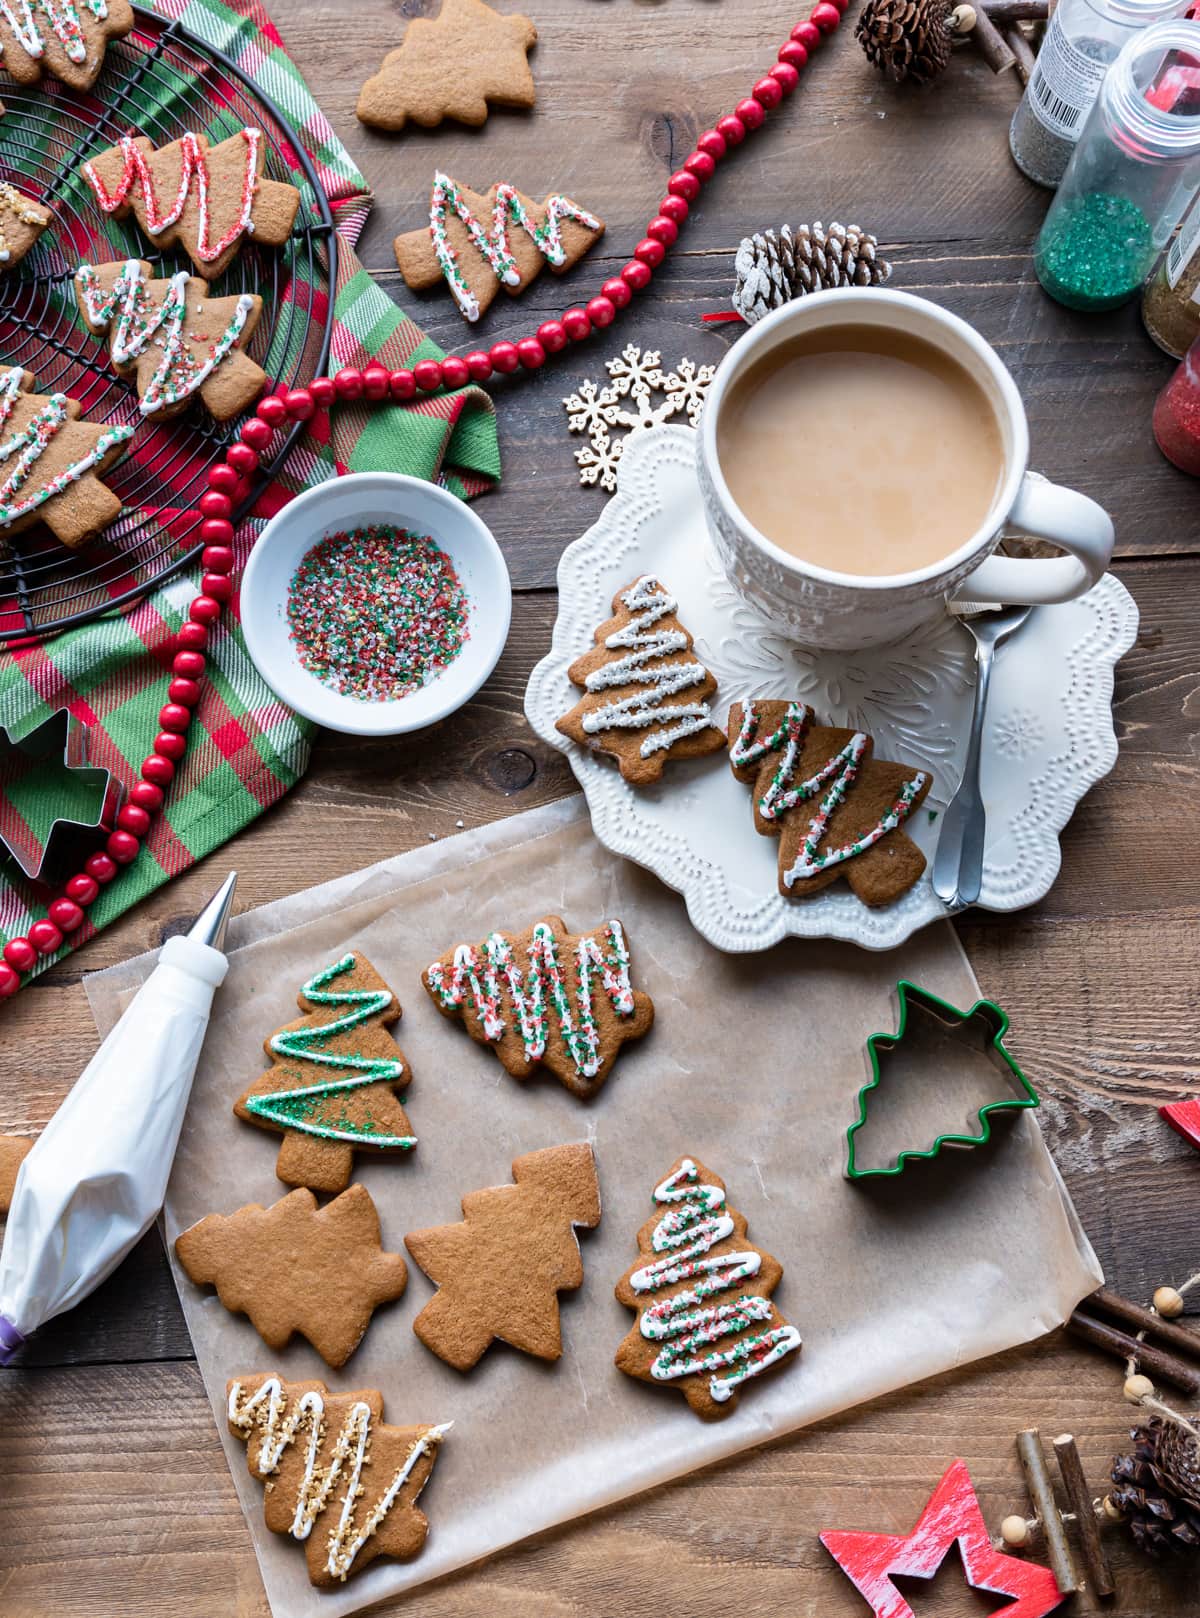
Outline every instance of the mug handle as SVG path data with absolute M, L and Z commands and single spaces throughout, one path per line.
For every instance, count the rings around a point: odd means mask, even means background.
M 1082 595 L 1101 579 L 1112 556 L 1115 539 L 1113 523 L 1106 511 L 1089 497 L 1026 472 L 1007 524 L 1060 546 L 1070 554 L 1060 558 L 1033 559 L 991 555 L 955 589 L 955 599 L 1034 605 L 1061 603 Z

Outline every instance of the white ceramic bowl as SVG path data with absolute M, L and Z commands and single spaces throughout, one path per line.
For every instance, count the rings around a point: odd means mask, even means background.
M 502 552 L 490 530 L 468 505 L 435 484 L 395 472 L 352 473 L 323 483 L 298 496 L 269 521 L 253 549 L 241 585 L 241 618 L 247 647 L 256 668 L 281 701 L 316 723 L 345 734 L 394 735 L 416 730 L 446 717 L 468 701 L 491 675 L 506 641 L 511 617 L 511 585 Z M 395 701 L 366 701 L 336 692 L 303 668 L 289 634 L 286 607 L 289 584 L 304 556 L 326 536 L 373 523 L 389 523 L 432 538 L 450 557 L 469 600 L 468 639 L 456 659 L 426 685 Z

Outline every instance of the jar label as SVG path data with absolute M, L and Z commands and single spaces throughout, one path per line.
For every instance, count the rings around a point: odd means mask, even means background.
M 1083 123 L 1098 94 L 1109 64 L 1086 54 L 1066 36 L 1056 12 L 1051 18 L 1029 82 L 1027 94 L 1029 103 L 1040 123 L 1055 134 L 1073 141 L 1077 139 Z
M 1195 207 L 1186 219 L 1167 256 L 1166 275 L 1168 285 L 1173 289 L 1177 286 L 1200 244 L 1200 207 Z

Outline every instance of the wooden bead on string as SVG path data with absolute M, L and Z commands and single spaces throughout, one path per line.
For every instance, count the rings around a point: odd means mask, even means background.
M 1123 1386 L 1123 1396 L 1129 1403 L 1140 1404 L 1155 1394 L 1155 1388 L 1153 1382 L 1143 1374 L 1133 1374 L 1127 1378 Z
M 1155 1313 L 1168 1319 L 1175 1319 L 1184 1312 L 1184 1299 L 1173 1286 L 1160 1286 L 1154 1293 L 1152 1302 Z

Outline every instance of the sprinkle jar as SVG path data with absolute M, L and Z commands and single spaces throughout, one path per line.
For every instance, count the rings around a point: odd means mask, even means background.
M 1200 339 L 1189 349 L 1156 401 L 1153 414 L 1153 430 L 1158 447 L 1171 462 L 1182 470 L 1195 476 L 1200 476 Z
M 1076 310 L 1095 311 L 1115 308 L 1135 297 L 1200 186 L 1200 24 L 1183 19 L 1155 24 L 1130 40 L 1110 68 L 1034 247 L 1034 268 L 1044 289 L 1059 302 Z

